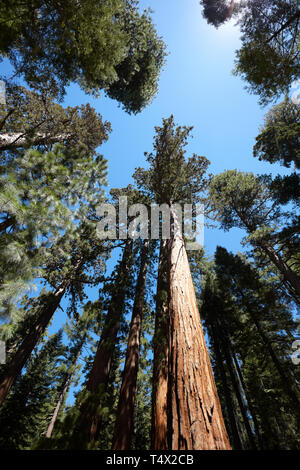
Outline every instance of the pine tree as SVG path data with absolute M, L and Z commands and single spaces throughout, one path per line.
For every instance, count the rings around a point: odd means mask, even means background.
M 210 186 L 210 199 L 212 208 L 215 212 L 223 230 L 228 230 L 233 227 L 238 227 L 246 230 L 247 236 L 247 240 L 254 247 L 255 251 L 260 253 L 269 259 L 281 274 L 284 281 L 299 303 L 300 289 L 300 280 L 297 269 L 293 268 L 293 264 L 297 264 L 298 253 L 293 251 L 293 247 L 288 259 L 285 259 L 284 245 L 285 241 L 278 227 L 287 221 L 284 214 L 281 210 L 276 201 L 273 200 L 273 195 L 268 185 L 269 181 L 265 176 L 257 177 L 250 173 L 237 172 L 236 170 L 230 170 L 215 176 Z

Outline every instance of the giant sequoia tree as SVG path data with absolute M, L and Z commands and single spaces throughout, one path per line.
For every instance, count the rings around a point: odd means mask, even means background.
M 155 449 L 229 449 L 230 447 L 217 394 L 207 349 L 206 347 L 181 228 L 175 208 L 177 204 L 193 201 L 199 201 L 200 192 L 205 188 L 207 181 L 204 175 L 209 162 L 206 158 L 194 155 L 185 161 L 185 148 L 191 128 L 175 126 L 173 116 L 168 119 L 164 119 L 161 127 L 156 127 L 156 135 L 154 141 L 154 153 L 147 154 L 150 170 L 137 169 L 135 175 L 139 187 L 152 194 L 155 201 L 170 206 L 170 238 L 166 241 L 165 257 L 167 305 L 164 313 L 167 317 L 165 323 L 166 328 L 165 347 L 158 352 L 165 353 L 165 357 L 157 356 L 157 349 L 154 349 L 154 362 L 159 363 L 156 367 L 163 367 L 165 372 L 155 373 L 162 378 L 158 388 L 154 383 L 153 394 L 153 414 L 158 415 L 156 408 L 164 413 L 161 421 L 153 420 L 153 434 L 159 436 L 160 441 L 154 440 Z M 161 385 L 167 392 L 163 397 L 159 392 Z M 158 309 L 157 316 L 163 312 Z M 161 429 L 159 423 L 163 425 Z

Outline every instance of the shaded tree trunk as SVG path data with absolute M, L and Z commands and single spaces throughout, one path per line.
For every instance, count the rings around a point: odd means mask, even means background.
M 171 205 L 171 237 L 167 244 L 168 254 L 168 266 L 169 300 L 168 308 L 169 316 L 169 357 L 168 380 L 168 448 L 174 450 L 227 450 L 231 449 L 224 422 L 208 353 L 205 341 L 196 299 L 195 292 L 183 239 L 175 212 Z
M 260 429 L 258 421 L 255 410 L 254 411 L 253 401 L 245 382 L 244 379 L 238 360 L 235 353 L 233 352 L 232 351 L 232 355 L 235 367 L 242 387 L 248 404 L 249 409 L 253 422 L 255 430 L 255 433 L 262 451 L 263 448 L 263 443 L 260 431 Z
M 219 345 L 219 341 L 216 333 L 214 325 L 211 323 L 210 325 L 211 329 L 213 345 L 213 349 L 216 355 L 216 365 L 219 370 L 223 386 L 226 403 L 227 410 L 228 412 L 229 422 L 231 430 L 233 443 L 233 447 L 235 450 L 239 450 L 243 449 L 243 445 L 240 436 L 237 424 L 236 419 L 232 397 L 232 393 L 229 386 L 221 352 Z
M 167 260 L 166 241 L 161 239 L 158 273 L 156 297 L 156 307 L 155 330 L 153 341 L 154 348 L 153 353 L 153 374 L 152 397 L 152 412 L 151 435 L 151 449 L 168 450 L 167 431 L 167 401 L 168 379 L 168 356 L 169 352 L 168 335 L 169 328 L 168 315 L 168 295 L 167 272 Z
M 67 379 L 66 380 L 65 385 L 60 395 L 56 406 L 51 420 L 46 433 L 46 438 L 51 438 L 52 433 L 59 413 L 63 404 L 68 391 L 71 383 L 73 373 L 67 375 Z
M 122 260 L 119 266 L 117 277 L 115 283 L 115 289 L 113 293 L 104 325 L 91 370 L 85 387 L 86 397 L 80 407 L 80 413 L 73 434 L 74 442 L 82 448 L 87 445 L 92 445 L 98 438 L 101 426 L 101 409 L 104 397 L 107 387 L 120 324 L 124 308 L 126 291 L 132 262 L 132 240 L 128 238 L 123 253 Z
M 257 448 L 254 436 L 250 425 L 246 407 L 242 395 L 241 390 L 236 373 L 230 348 L 228 335 L 220 329 L 224 327 L 222 325 L 218 325 L 218 340 L 222 347 L 226 361 L 227 366 L 230 376 L 233 387 L 239 406 L 242 416 L 247 435 L 252 449 L 256 449 Z
M 141 254 L 141 260 L 139 273 L 136 286 L 135 297 L 133 308 L 127 347 L 126 359 L 123 374 L 123 378 L 120 393 L 117 412 L 112 445 L 112 450 L 129 450 L 131 446 L 134 422 L 134 412 L 136 393 L 137 380 L 140 352 L 140 340 L 142 325 L 147 272 L 149 249 L 149 241 L 145 239 Z

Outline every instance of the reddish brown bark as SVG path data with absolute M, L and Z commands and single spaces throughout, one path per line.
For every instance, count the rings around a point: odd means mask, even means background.
M 124 249 L 115 284 L 115 290 L 112 296 L 105 323 L 95 356 L 92 368 L 87 381 L 85 389 L 87 396 L 80 407 L 80 414 L 74 432 L 74 437 L 76 444 L 82 447 L 88 446 L 95 442 L 99 434 L 101 426 L 101 410 L 103 399 L 102 395 L 105 393 L 109 378 L 112 361 L 124 306 L 128 278 L 131 266 L 132 244 L 132 240 L 128 239 Z M 96 403 L 98 406 L 91 406 L 91 402 Z
M 125 364 L 123 373 L 123 377 L 116 417 L 112 447 L 113 450 L 127 450 L 131 449 L 131 444 L 133 432 L 134 420 L 134 412 L 136 393 L 137 380 L 140 352 L 140 340 L 142 325 L 145 293 L 148 259 L 149 241 L 145 240 L 141 255 L 141 261 L 139 273 L 136 286 L 135 297 L 130 327 Z
M 222 414 L 203 332 L 187 256 L 182 236 L 178 226 L 175 213 L 171 209 L 171 237 L 167 244 L 168 258 L 168 278 L 169 296 L 168 311 L 169 323 L 168 340 L 169 344 L 168 359 L 168 378 L 167 435 L 163 441 L 167 438 L 168 450 L 227 450 L 231 449 Z M 154 434 L 165 431 L 154 427 Z
M 167 302 L 168 298 L 167 275 L 167 270 L 166 241 L 162 239 L 161 243 L 158 274 L 156 301 L 156 309 L 155 332 L 154 340 L 153 377 L 152 400 L 152 416 L 151 439 L 151 449 L 168 450 L 167 433 L 167 402 L 168 380 L 168 356 L 169 352 L 168 335 L 168 315 Z

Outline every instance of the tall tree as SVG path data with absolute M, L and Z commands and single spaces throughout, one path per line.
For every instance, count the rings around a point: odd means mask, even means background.
M 137 279 L 134 302 L 128 339 L 126 357 L 118 406 L 115 425 L 112 445 L 112 449 L 117 450 L 126 450 L 130 449 L 133 435 L 135 401 L 136 397 L 138 370 L 140 354 L 140 341 L 142 329 L 143 313 L 145 301 L 146 278 L 149 259 L 149 240 L 145 239 L 141 249 L 139 274 Z
M 73 434 L 71 440 L 71 446 L 76 445 L 82 448 L 94 448 L 99 435 L 101 424 L 101 413 L 103 406 L 104 397 L 106 393 L 114 354 L 117 341 L 117 336 L 124 309 L 126 292 L 130 274 L 130 270 L 132 263 L 132 239 L 128 238 L 125 244 L 121 261 L 115 269 L 115 279 L 111 287 L 111 297 L 104 326 L 103 327 L 97 349 L 89 375 L 82 391 L 78 398 L 78 403 L 79 413 L 75 423 Z
M 272 197 L 272 193 L 268 186 L 268 180 L 264 177 L 256 177 L 250 173 L 237 172 L 236 170 L 229 170 L 219 175 L 215 176 L 210 186 L 210 200 L 214 211 L 215 211 L 223 229 L 228 230 L 233 227 L 243 228 L 247 233 L 247 240 L 253 245 L 255 249 L 261 252 L 269 259 L 282 275 L 283 279 L 292 290 L 299 302 L 300 290 L 300 279 L 296 269 L 292 269 L 293 257 L 295 262 L 298 254 L 294 252 L 287 262 L 284 255 L 284 242 L 278 229 L 285 219 L 284 215 Z
M 199 200 L 200 192 L 204 190 L 208 182 L 204 176 L 208 163 L 207 158 L 194 155 L 186 161 L 184 148 L 191 128 L 175 126 L 173 116 L 163 120 L 162 127 L 156 127 L 156 135 L 154 141 L 155 154 L 147 154 L 147 159 L 150 164 L 150 170 L 137 169 L 135 176 L 140 187 L 144 186 L 145 190 L 152 193 L 159 204 L 167 204 L 170 209 L 170 237 L 166 242 L 167 265 L 167 286 L 168 298 L 167 315 L 168 329 L 167 333 L 168 353 L 167 408 L 167 428 L 153 430 L 162 436 L 162 443 L 166 441 L 169 449 L 230 449 L 229 443 L 216 390 L 210 362 L 205 342 L 184 242 L 175 204 Z M 166 433 L 165 439 L 162 433 Z
M 72 296 L 82 298 L 83 286 L 87 281 L 91 284 L 99 282 L 99 271 L 103 270 L 103 263 L 106 257 L 105 243 L 97 238 L 95 226 L 86 224 L 77 230 L 77 234 L 73 233 L 66 235 L 57 243 L 52 248 L 52 257 L 48 258 L 46 267 L 43 274 L 46 281 L 53 289 L 52 291 L 42 292 L 34 306 L 33 320 L 30 325 L 18 346 L 13 352 L 8 362 L 3 368 L 0 381 L 0 403 L 2 404 L 6 397 L 10 389 L 26 363 L 48 325 L 58 307 L 64 295 L 69 291 Z M 86 268 L 94 268 L 94 274 L 90 277 L 85 274 Z

